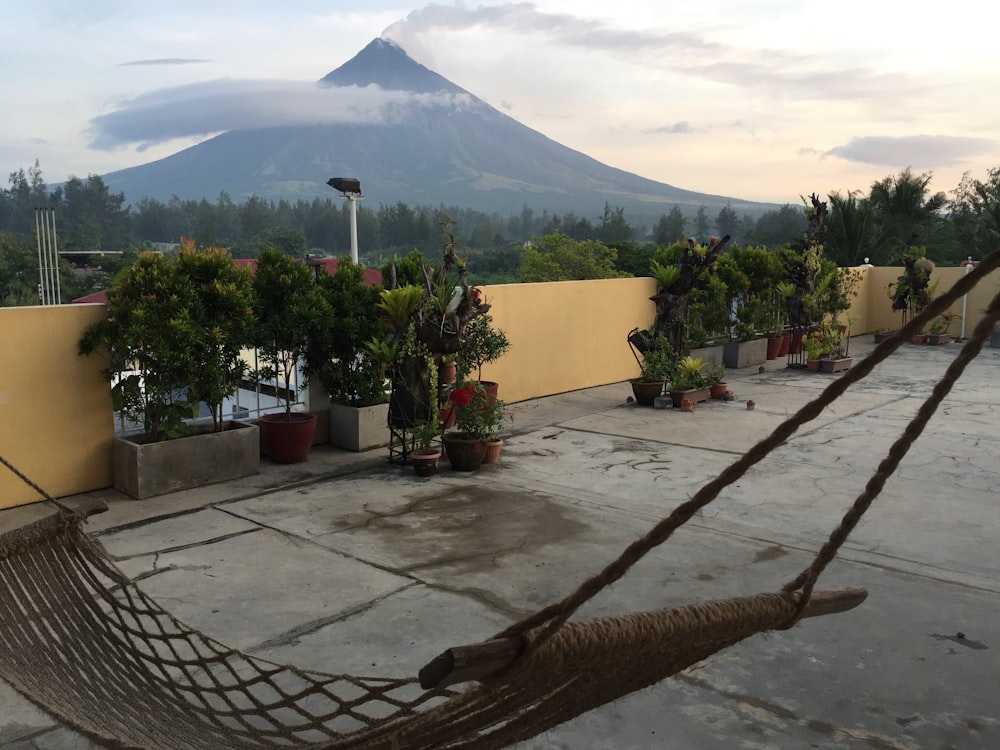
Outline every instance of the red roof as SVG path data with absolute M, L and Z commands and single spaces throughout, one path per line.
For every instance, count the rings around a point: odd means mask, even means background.
M 94 293 L 78 298 L 72 300 L 72 303 L 100 303 L 107 304 L 108 300 L 105 291 Z

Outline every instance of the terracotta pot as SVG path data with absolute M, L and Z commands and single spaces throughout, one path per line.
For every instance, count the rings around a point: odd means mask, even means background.
M 926 343 L 927 338 L 926 334 L 916 334 L 911 337 L 911 342 L 914 344 L 922 344 Z
M 316 415 L 293 411 L 289 420 L 285 413 L 263 415 L 260 419 L 261 442 L 263 451 L 272 462 L 280 464 L 300 463 L 307 460 L 314 438 L 317 420 Z
M 464 437 L 464 433 L 445 433 L 442 440 L 447 457 L 452 468 L 459 471 L 473 471 L 478 469 L 484 460 L 487 446 L 487 440 L 478 438 L 472 439 Z
M 813 372 L 819 372 L 820 363 L 819 359 L 806 359 L 806 367 L 808 371 Z
M 782 337 L 778 336 L 773 336 L 767 338 L 766 359 L 771 360 L 777 359 L 780 349 L 782 341 Z
M 790 332 L 786 332 L 781 335 L 781 342 L 777 357 L 784 357 L 788 355 L 790 350 L 792 335 Z
M 681 400 L 680 409 L 684 412 L 694 412 L 694 402 L 691 400 L 686 398 Z
M 664 382 L 660 381 L 646 382 L 632 380 L 631 384 L 636 403 L 641 406 L 652 406 L 656 397 L 662 394 Z
M 715 383 L 710 386 L 710 395 L 712 399 L 724 399 L 729 385 L 725 382 L 721 382 L 719 383 Z
M 439 460 L 442 454 L 440 450 L 433 448 L 419 448 L 410 452 L 407 457 L 413 466 L 416 476 L 426 477 L 431 476 L 437 473 L 439 464 Z
M 747 410 L 755 410 L 755 408 L 756 404 L 754 400 L 749 400 L 746 402 L 746 406 Z
M 438 366 L 438 381 L 439 385 L 455 384 L 457 375 L 457 362 L 454 361 L 450 362 L 440 362 Z
M 485 455 L 483 461 L 484 464 L 494 464 L 499 462 L 501 450 L 504 441 L 500 439 L 495 439 L 487 441 Z

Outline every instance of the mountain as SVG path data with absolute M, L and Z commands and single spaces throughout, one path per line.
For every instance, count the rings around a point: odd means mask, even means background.
M 653 220 L 676 204 L 689 214 L 704 204 L 710 216 L 728 203 L 740 213 L 758 214 L 776 206 L 689 191 L 614 168 L 556 142 L 508 116 L 409 57 L 402 48 L 388 40 L 376 39 L 350 60 L 320 79 L 320 87 L 377 86 L 385 91 L 404 92 L 421 102 L 391 105 L 383 123 L 302 125 L 227 132 L 169 157 L 101 176 L 112 192 L 123 192 L 130 203 L 147 196 L 166 202 L 172 198 L 216 200 L 222 191 L 239 203 L 254 194 L 267 200 L 292 200 L 332 197 L 326 182 L 332 176 L 358 177 L 368 204 L 451 205 L 504 214 L 518 213 L 525 204 L 536 210 L 591 216 L 602 214 L 605 203 L 624 207 L 629 218 Z

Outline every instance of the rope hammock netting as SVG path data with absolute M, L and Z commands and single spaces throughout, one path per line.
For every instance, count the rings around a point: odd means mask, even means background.
M 451 748 L 499 748 L 532 737 L 589 710 L 650 685 L 756 633 L 791 627 L 802 618 L 844 611 L 858 605 L 867 596 L 863 588 L 814 593 L 816 583 L 966 367 L 975 358 L 1000 319 L 1000 293 L 992 300 L 974 331 L 809 566 L 779 591 L 661 610 L 571 621 L 573 614 L 736 481 L 923 327 L 1000 265 L 999 249 L 820 394 L 709 482 L 569 596 L 513 624 L 487 642 L 450 649 L 423 668 L 418 677 L 391 679 L 323 673 L 270 662 L 235 650 L 181 623 L 158 605 L 114 565 L 105 550 L 81 528 L 86 515 L 58 502 L 0 455 L 1 462 L 59 509 L 53 515 L 0 535 L 0 677 L 67 724 L 110 746 L 159 750 L 292 747 L 427 750 Z

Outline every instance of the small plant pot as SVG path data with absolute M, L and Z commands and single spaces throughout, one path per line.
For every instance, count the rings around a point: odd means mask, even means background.
M 487 440 L 486 449 L 483 461 L 484 464 L 494 464 L 499 462 L 500 458 L 501 450 L 503 443 L 503 439 Z
M 724 392 L 723 401 L 735 401 L 735 395 L 732 390 L 728 390 Z
M 686 398 L 681 400 L 680 407 L 682 412 L 694 412 L 694 401 Z
M 746 402 L 746 406 L 747 410 L 755 410 L 756 405 L 755 401 L 751 399 Z
M 809 372 L 818 372 L 820 368 L 820 359 L 806 359 L 806 367 Z
M 916 344 L 925 344 L 927 339 L 927 334 L 916 334 L 911 337 L 911 343 Z
M 411 463 L 417 476 L 424 477 L 432 476 L 437 473 L 441 456 L 441 451 L 433 448 L 421 449 L 412 450 L 408 455 L 408 459 Z
M 710 395 L 712 399 L 724 399 L 728 389 L 728 384 L 725 382 L 721 382 L 710 385 Z

